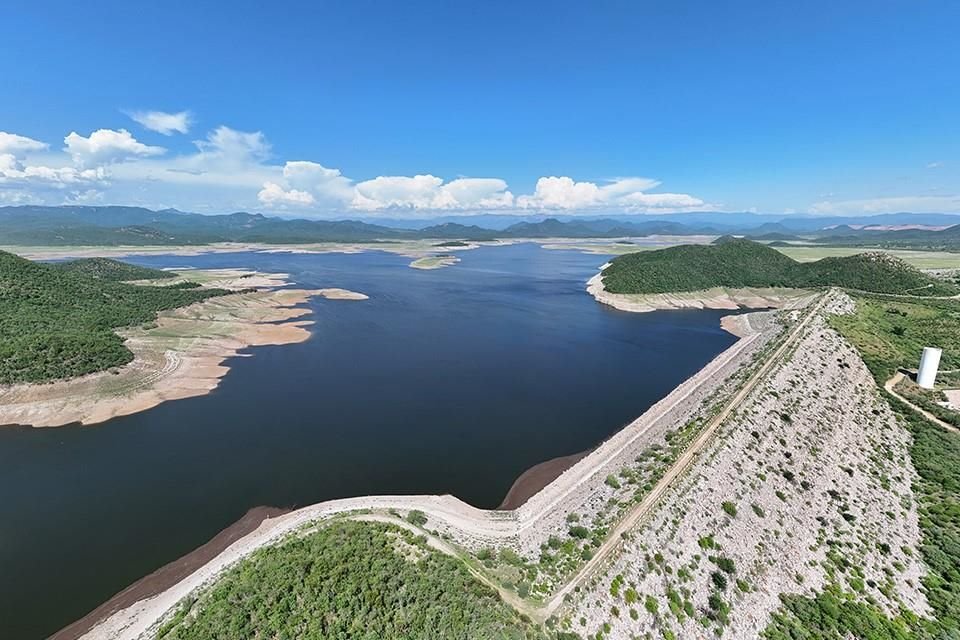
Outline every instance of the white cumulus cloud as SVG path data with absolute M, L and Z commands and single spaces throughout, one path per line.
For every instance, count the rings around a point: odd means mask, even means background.
M 41 151 L 47 149 L 49 145 L 25 136 L 0 131 L 0 154 L 11 154 L 16 155 L 27 152 Z
M 235 163 L 266 160 L 270 155 L 271 146 L 262 132 L 243 132 L 224 126 L 220 126 L 208 134 L 205 140 L 194 141 L 196 145 L 202 154 Z
M 306 191 L 312 194 L 316 200 L 340 203 L 344 204 L 350 201 L 354 192 L 353 182 L 341 174 L 339 170 L 326 167 L 318 163 L 307 161 L 288 161 L 283 168 L 283 177 L 290 187 Z
M 328 208 L 342 208 L 350 202 L 354 195 L 354 187 L 351 180 L 343 176 L 339 170 L 325 167 L 321 164 L 309 161 L 287 161 L 282 170 L 282 180 L 265 182 L 257 195 L 258 201 L 269 209 L 286 209 L 294 207 L 304 207 L 318 204 Z
M 591 182 L 578 182 L 567 176 L 549 176 L 538 179 L 533 194 L 521 196 L 516 200 L 519 208 L 528 209 L 586 210 L 602 207 L 616 208 L 637 212 L 658 212 L 692 210 L 705 207 L 706 203 L 700 199 L 686 194 L 666 193 L 646 193 L 650 189 L 656 188 L 661 182 L 649 178 L 635 177 L 618 178 L 601 185 Z
M 64 138 L 65 149 L 71 156 L 76 164 L 83 166 L 113 162 L 132 157 L 144 157 L 162 155 L 166 150 L 161 147 L 146 145 L 138 141 L 125 129 L 114 130 L 106 129 L 100 129 L 93 132 L 87 137 L 72 132 Z
M 167 136 L 177 133 L 186 134 L 189 130 L 192 123 L 192 114 L 188 111 L 183 111 L 175 113 L 170 113 L 159 111 L 136 111 L 128 114 L 131 118 L 145 128 L 149 130 L 157 132 Z
M 505 180 L 494 177 L 458 177 L 449 179 L 429 174 L 380 176 L 359 180 L 342 174 L 341 170 L 308 160 L 275 161 L 270 143 L 261 131 L 242 131 L 221 125 L 194 142 L 195 150 L 168 154 L 165 148 L 141 143 L 126 129 L 99 129 L 86 136 L 73 132 L 65 137 L 63 150 L 50 150 L 43 142 L 12 133 L 0 133 L 0 182 L 6 193 L 3 199 L 61 204 L 67 192 L 72 200 L 213 212 L 240 210 L 290 211 L 300 209 L 304 214 L 334 217 L 349 215 L 413 215 L 427 217 L 435 212 L 453 215 L 484 211 L 519 214 L 558 210 L 570 214 L 595 215 L 599 212 L 654 213 L 699 210 L 712 206 L 689 194 L 656 192 L 660 181 L 642 177 L 622 177 L 600 182 L 578 181 L 568 176 L 542 176 L 531 193 L 515 195 Z M 189 131 L 190 114 L 149 111 L 129 114 L 147 128 L 165 134 Z
M 289 205 L 299 206 L 310 205 L 315 202 L 314 197 L 309 193 L 305 191 L 292 189 L 286 190 L 281 186 L 273 182 L 264 182 L 263 188 L 257 194 L 258 201 L 264 205 L 271 208 L 282 208 Z
M 431 175 L 411 176 L 382 176 L 356 184 L 351 206 L 356 209 L 372 211 L 387 209 L 446 210 L 469 209 L 492 209 L 508 207 L 513 204 L 513 195 L 509 192 L 505 181 L 493 178 L 459 178 L 447 183 L 441 178 Z
M 106 176 L 105 170 L 101 167 L 88 169 L 81 169 L 70 166 L 56 167 L 37 165 L 26 165 L 19 161 L 11 154 L 0 154 L 0 184 L 9 184 L 42 186 L 59 188 L 74 184 L 101 181 L 105 180 Z

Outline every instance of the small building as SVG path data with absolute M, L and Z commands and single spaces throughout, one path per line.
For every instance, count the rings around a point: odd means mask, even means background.
M 920 387 L 933 390 L 942 353 L 942 349 L 931 347 L 924 347 L 922 352 L 917 377 L 917 383 Z

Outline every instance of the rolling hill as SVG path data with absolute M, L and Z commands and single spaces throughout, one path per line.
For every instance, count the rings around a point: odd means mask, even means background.
M 948 296 L 960 293 L 958 287 L 929 276 L 888 254 L 873 252 L 838 258 L 825 258 L 815 262 L 799 263 L 772 248 L 749 240 L 724 237 L 709 245 L 683 245 L 659 250 L 627 254 L 614 259 L 603 273 L 604 287 L 612 293 L 661 293 L 699 291 L 712 288 L 775 287 L 806 288 L 834 286 L 873 292 L 930 296 Z
M 170 272 L 131 264 L 107 258 L 93 257 L 54 263 L 50 265 L 65 272 L 102 280 L 117 282 L 140 280 L 172 278 L 176 275 Z
M 81 375 L 128 363 L 133 356 L 113 329 L 152 321 L 159 311 L 182 306 L 228 292 L 212 289 L 191 289 L 132 285 L 116 280 L 133 275 L 138 278 L 145 272 L 142 268 L 111 261 L 84 261 L 55 265 L 32 262 L 10 253 L 0 251 L 0 383 L 39 382 Z

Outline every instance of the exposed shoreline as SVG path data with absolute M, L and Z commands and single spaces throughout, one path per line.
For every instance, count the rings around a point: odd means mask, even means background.
M 591 453 L 593 449 L 569 455 L 557 457 L 537 464 L 527 469 L 514 481 L 497 510 L 513 510 L 519 508 L 531 498 L 582 459 Z
M 434 256 L 426 256 L 416 259 L 408 265 L 412 268 L 423 270 L 432 270 L 444 268 L 458 263 L 461 259 L 456 256 L 450 255 L 438 255 Z
M 34 260 L 57 260 L 71 258 L 104 257 L 119 259 L 130 256 L 141 255 L 195 256 L 210 254 L 247 252 L 267 253 L 312 254 L 341 253 L 346 254 L 356 254 L 368 251 L 381 251 L 415 259 L 438 257 L 439 252 L 444 254 L 475 249 L 481 246 L 496 246 L 513 244 L 524 241 L 512 239 L 478 242 L 470 242 L 455 246 L 437 246 L 435 240 L 414 240 L 379 242 L 325 242 L 290 244 L 282 244 L 251 242 L 228 242 L 192 245 L 138 245 L 104 246 L 91 245 L 57 246 L 0 245 L 0 249 Z
M 484 510 L 473 507 L 450 495 L 390 496 L 372 496 L 331 500 L 303 508 L 280 517 L 267 519 L 254 531 L 239 540 L 192 574 L 157 596 L 138 602 L 101 620 L 82 638 L 102 640 L 147 638 L 183 597 L 210 584 L 228 568 L 257 549 L 274 543 L 306 524 L 340 514 L 374 511 L 388 517 L 391 511 L 403 512 L 415 509 L 424 512 L 429 522 L 427 528 L 450 537 L 463 547 L 476 550 L 485 546 L 538 547 L 556 530 L 567 528 L 566 514 L 596 499 L 595 492 L 604 490 L 603 478 L 627 460 L 632 460 L 651 438 L 690 418 L 689 414 L 698 411 L 705 396 L 724 384 L 773 334 L 766 328 L 755 328 L 748 321 L 743 327 L 752 334 L 736 342 L 637 418 L 572 464 L 564 458 L 537 465 L 525 473 L 526 492 L 535 493 L 515 510 Z M 531 491 L 535 485 L 546 484 L 542 489 Z
M 258 528 L 264 520 L 278 517 L 290 512 L 290 509 L 260 506 L 250 509 L 238 520 L 218 533 L 206 543 L 183 556 L 163 566 L 119 592 L 85 616 L 50 636 L 47 640 L 75 640 L 81 637 L 101 620 L 142 600 L 157 595 L 183 579 L 215 557 L 232 544 Z
M 188 306 L 161 312 L 153 324 L 117 330 L 135 357 L 130 363 L 118 368 L 50 383 L 5 385 L 0 388 L 0 425 L 56 427 L 74 424 L 90 425 L 153 408 L 163 402 L 207 394 L 217 387 L 229 370 L 226 360 L 253 346 L 280 345 L 302 342 L 309 338 L 311 321 L 299 319 L 311 312 L 301 305 L 315 295 L 340 300 L 364 300 L 367 296 L 341 289 L 286 289 L 286 274 L 266 274 L 233 269 L 189 271 L 186 278 L 200 280 L 204 286 L 237 289 L 237 293 L 208 299 Z M 265 287 L 251 292 L 239 290 L 251 287 Z
M 799 300 L 812 295 L 808 290 L 784 288 L 715 288 L 701 291 L 657 294 L 618 294 L 607 291 L 602 282 L 603 271 L 610 263 L 602 265 L 599 272 L 588 280 L 586 290 L 599 302 L 622 311 L 637 312 L 650 312 L 658 310 L 697 309 L 718 309 L 722 310 L 780 308 L 792 306 Z

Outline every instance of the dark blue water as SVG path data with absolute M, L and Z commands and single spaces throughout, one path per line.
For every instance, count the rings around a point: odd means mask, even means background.
M 535 463 L 588 449 L 621 428 L 735 340 L 719 328 L 720 311 L 686 311 L 628 314 L 599 305 L 583 289 L 605 257 L 517 245 L 462 252 L 461 264 L 431 272 L 407 268 L 408 259 L 385 253 L 300 255 L 250 253 L 130 258 L 148 266 L 242 267 L 285 272 L 303 287 L 342 287 L 371 295 L 367 302 L 316 299 L 309 304 L 315 323 L 311 339 L 302 344 L 251 349 L 252 357 L 232 359 L 230 373 L 211 395 L 168 403 L 146 412 L 92 427 L 0 428 L 0 639 L 42 638 L 78 618 L 128 584 L 200 545 L 255 505 L 298 506 L 338 497 L 390 493 L 451 493 L 479 507 L 496 508 L 517 476 Z

